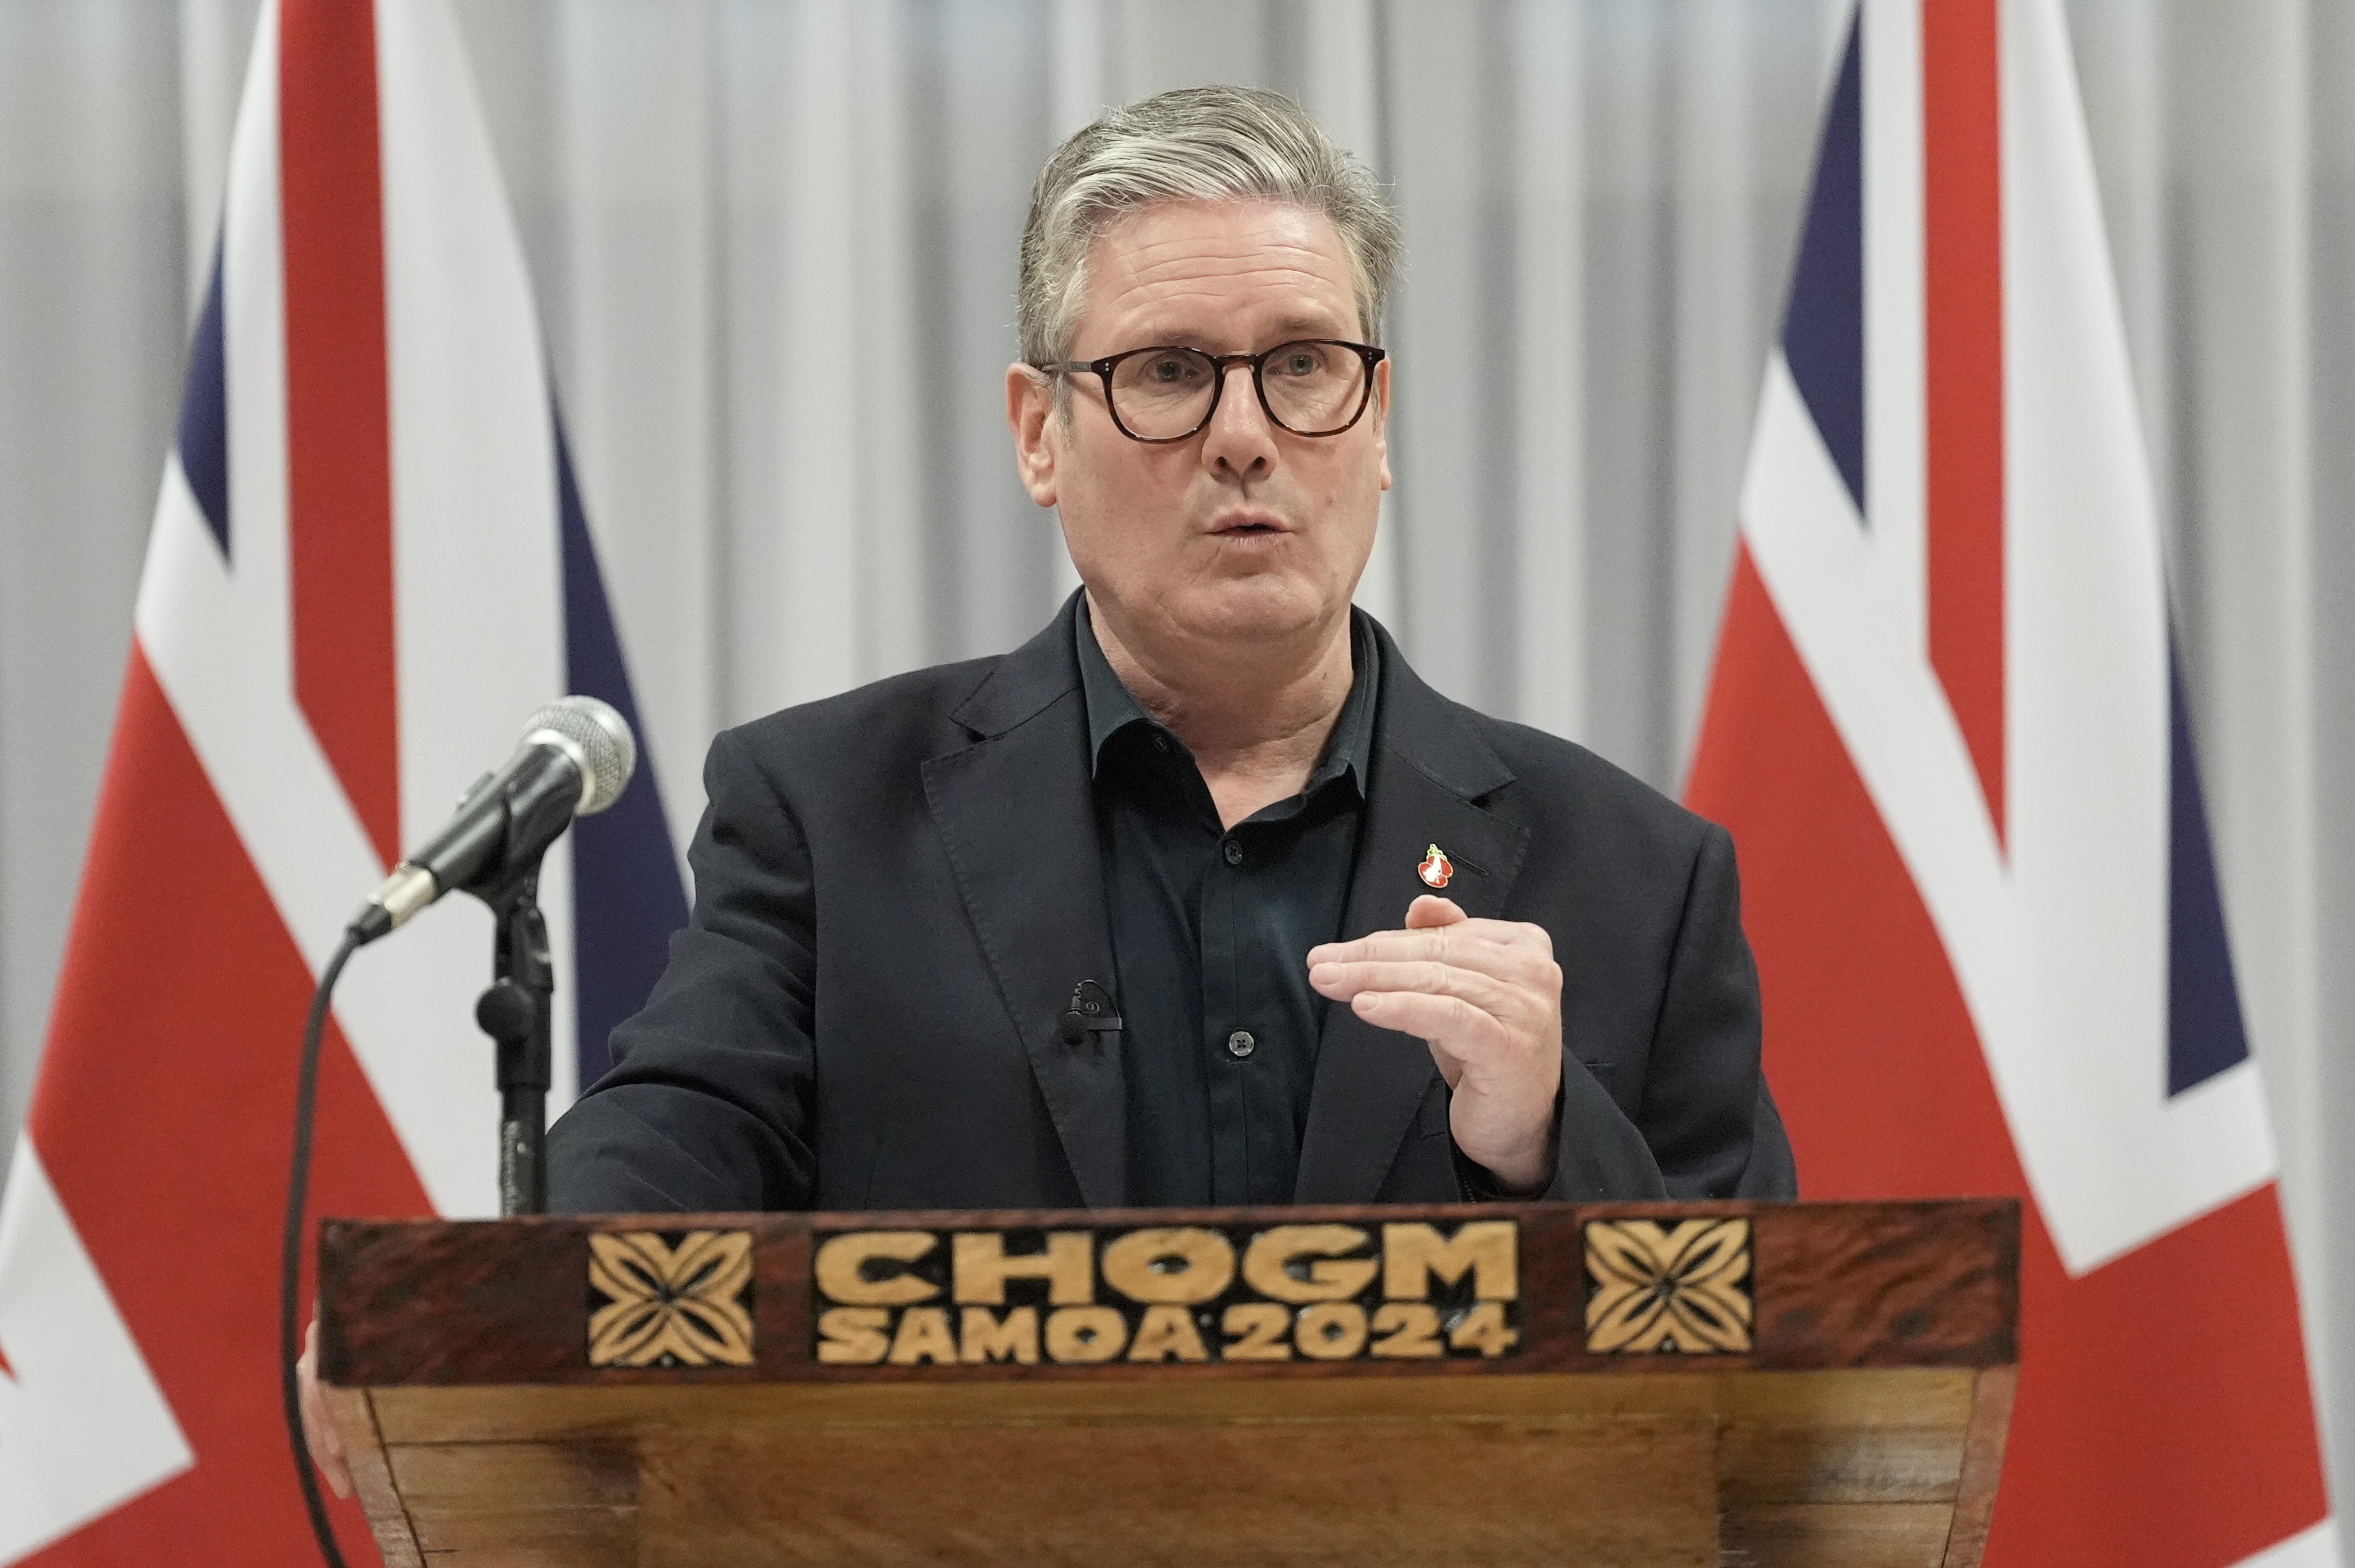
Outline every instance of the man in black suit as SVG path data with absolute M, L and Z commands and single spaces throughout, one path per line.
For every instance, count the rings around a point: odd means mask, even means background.
M 1039 175 L 1022 246 L 1021 361 L 1006 384 L 1018 465 L 1035 500 L 1057 510 L 1084 591 L 1013 654 L 918 672 L 722 733 L 705 768 L 709 805 L 691 851 L 697 905 L 646 1008 L 613 1034 L 614 1065 L 549 1132 L 551 1207 L 570 1213 L 1419 1202 L 1491 1198 L 1792 1197 L 1791 1152 L 1760 1069 L 1758 999 L 1728 836 L 1572 743 L 1476 714 L 1432 692 L 1350 599 L 1369 554 L 1387 469 L 1388 361 L 1373 339 L 1399 249 L 1395 220 L 1368 174 L 1284 99 L 1214 88 L 1167 94 L 1106 116 L 1069 141 Z M 340 1496 L 349 1482 L 319 1407 L 313 1351 L 300 1367 L 311 1451 Z
M 1758 1002 L 1728 837 L 1573 744 L 1468 711 L 1428 689 L 1350 598 L 1370 551 L 1386 466 L 1390 365 L 1373 339 L 1398 249 L 1395 220 L 1366 172 L 1283 99 L 1217 88 L 1169 94 L 1106 116 L 1065 144 L 1039 176 L 1023 243 L 1022 360 L 1007 371 L 1007 408 L 1021 476 L 1039 505 L 1055 507 L 1084 588 L 1045 630 L 1010 655 L 917 672 L 721 734 L 705 770 L 709 805 L 692 850 L 697 906 L 645 1010 L 614 1033 L 614 1065 L 550 1133 L 552 1203 L 569 1211 L 915 1208 L 1793 1194 L 1791 1154 L 1760 1070 Z

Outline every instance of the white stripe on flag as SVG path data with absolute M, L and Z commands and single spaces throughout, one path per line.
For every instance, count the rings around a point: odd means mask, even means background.
M 28 1136 L 19 1139 L 0 1206 L 0 1352 L 9 1359 L 14 1376 L 0 1374 L 0 1431 L 16 1438 L 0 1455 L 0 1563 L 15 1561 L 190 1467 L 195 1457 L 49 1181 Z
M 2239 1563 L 2232 1568 L 2339 1568 L 2340 1558 L 2339 1537 L 2334 1519 L 2327 1519 L 2312 1528 Z
M 378 5 L 377 20 L 400 706 L 402 822 L 410 842 L 433 831 L 464 786 L 507 754 L 528 714 L 565 689 L 567 673 L 552 412 L 544 352 L 521 251 L 454 26 L 443 5 Z M 566 1067 L 575 1061 L 570 836 L 543 860 L 538 892 L 556 969 L 554 1060 Z M 481 1169 L 486 1147 L 479 1127 L 442 1116 L 435 1128 L 460 1141 L 449 1156 Z M 487 978 L 488 937 L 442 981 L 467 1001 Z M 486 1083 L 488 1047 L 469 1026 L 451 1070 Z M 410 1142 L 421 1168 L 442 1156 Z
M 1892 632 L 1894 647 L 1927 647 L 1927 634 L 1923 150 L 1921 0 L 1864 0 L 1860 14 L 1864 251 L 1866 504 L 1870 514 L 1879 584 L 1877 614 L 1902 619 Z

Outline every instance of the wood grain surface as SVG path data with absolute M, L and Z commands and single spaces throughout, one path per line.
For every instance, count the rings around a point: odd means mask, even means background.
M 1738 1362 L 1761 1369 L 2005 1364 L 2016 1359 L 2018 1209 L 2009 1200 L 1934 1203 L 1520 1205 L 1276 1210 L 562 1217 L 487 1222 L 326 1221 L 320 1247 L 324 1375 L 342 1386 L 834 1379 L 933 1381 L 1156 1375 L 1165 1377 L 1445 1375 L 1562 1371 L 1646 1373 L 1675 1369 L 1676 1356 L 1595 1356 L 1585 1350 L 1586 1277 L 1582 1226 L 1589 1219 L 1746 1216 L 1754 1237 L 1755 1344 Z M 1096 1367 L 1006 1364 L 839 1367 L 820 1364 L 812 1354 L 812 1234 L 834 1231 L 1015 1232 L 1317 1221 L 1369 1227 L 1420 1219 L 1450 1225 L 1503 1216 L 1519 1224 L 1518 1344 L 1508 1363 L 1458 1358 L 1376 1366 L 1311 1361 Z M 753 1365 L 596 1369 L 588 1362 L 588 1235 L 591 1231 L 648 1230 L 674 1235 L 698 1229 L 745 1229 L 754 1235 Z
M 1991 1519 L 2017 1358 L 2018 1209 L 2009 1202 L 1812 1205 L 1683 1204 L 1060 1214 L 751 1215 L 552 1219 L 472 1224 L 330 1222 L 322 1243 L 323 1357 L 333 1407 L 386 1562 L 402 1568 L 601 1568 L 817 1563 L 1576 1563 L 1813 1568 L 1974 1568 Z M 1459 1320 L 1487 1294 L 1515 1327 L 1511 1350 L 1413 1361 L 1333 1360 L 829 1365 L 815 1360 L 817 1245 L 843 1232 L 1003 1233 L 969 1256 L 1041 1255 L 1049 1233 L 1093 1234 L 1197 1225 L 1241 1240 L 1271 1224 L 1357 1228 L 1430 1221 L 1439 1240 L 1505 1215 L 1518 1227 L 1515 1266 L 1482 1273 L 1423 1239 L 1402 1279 L 1369 1266 L 1318 1275 L 1324 1254 L 1292 1259 L 1298 1313 L 1358 1311 L 1332 1292 L 1353 1287 L 1367 1308 L 1424 1287 Z M 1754 1340 L 1749 1354 L 1594 1354 L 1586 1349 L 1585 1223 L 1631 1217 L 1677 1223 L 1741 1215 L 1751 1228 Z M 752 1364 L 594 1369 L 588 1364 L 587 1236 L 595 1231 L 749 1231 Z M 1097 1278 L 1214 1320 L 1227 1297 L 1225 1244 L 1194 1236 L 1126 1243 Z M 952 1277 L 944 1245 L 929 1280 L 940 1322 L 955 1322 L 953 1284 L 1007 1312 L 1024 1288 L 1049 1312 L 1044 1276 L 992 1299 L 996 1276 Z M 917 1295 L 893 1273 L 847 1274 L 837 1259 L 836 1289 Z M 1295 1291 L 1262 1262 L 1258 1285 Z

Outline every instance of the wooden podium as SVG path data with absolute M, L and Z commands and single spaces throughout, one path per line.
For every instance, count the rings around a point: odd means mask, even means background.
M 664 1215 L 476 1222 L 327 1222 L 320 1244 L 324 1382 L 384 1559 L 394 1568 L 653 1568 L 815 1563 L 1526 1563 L 1966 1568 L 1981 1558 L 2017 1374 L 2018 1205 L 1977 1202 L 1885 1204 L 1646 1204 L 986 1213 Z

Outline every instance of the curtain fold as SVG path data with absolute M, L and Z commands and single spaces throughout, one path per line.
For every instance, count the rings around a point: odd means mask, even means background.
M 1030 178 L 1053 143 L 1103 104 L 1205 79 L 1262 83 L 1301 97 L 1396 185 L 1409 251 L 1387 337 L 1396 355 L 1395 487 L 1362 599 L 1388 620 L 1425 676 L 1464 701 L 1581 739 L 1667 790 L 1678 789 L 1714 642 L 1750 424 L 1786 276 L 1846 0 L 455 0 L 539 292 L 556 388 L 680 842 L 698 814 L 700 753 L 715 727 L 911 666 L 1005 649 L 1034 630 L 1071 580 L 1054 527 L 1018 485 L 1001 416 L 1018 238 Z M 2355 23 L 2323 0 L 2074 0 L 2068 5 L 2169 546 L 2175 605 L 2252 1036 L 2272 1086 L 2324 1408 L 2338 1436 L 2355 1410 L 2355 1167 L 2330 1135 L 2355 1109 Z M 131 597 L 177 390 L 188 307 L 202 280 L 257 0 L 31 0 L 0 8 L 0 1112 L 10 1138 L 30 1087 L 127 643 Z

